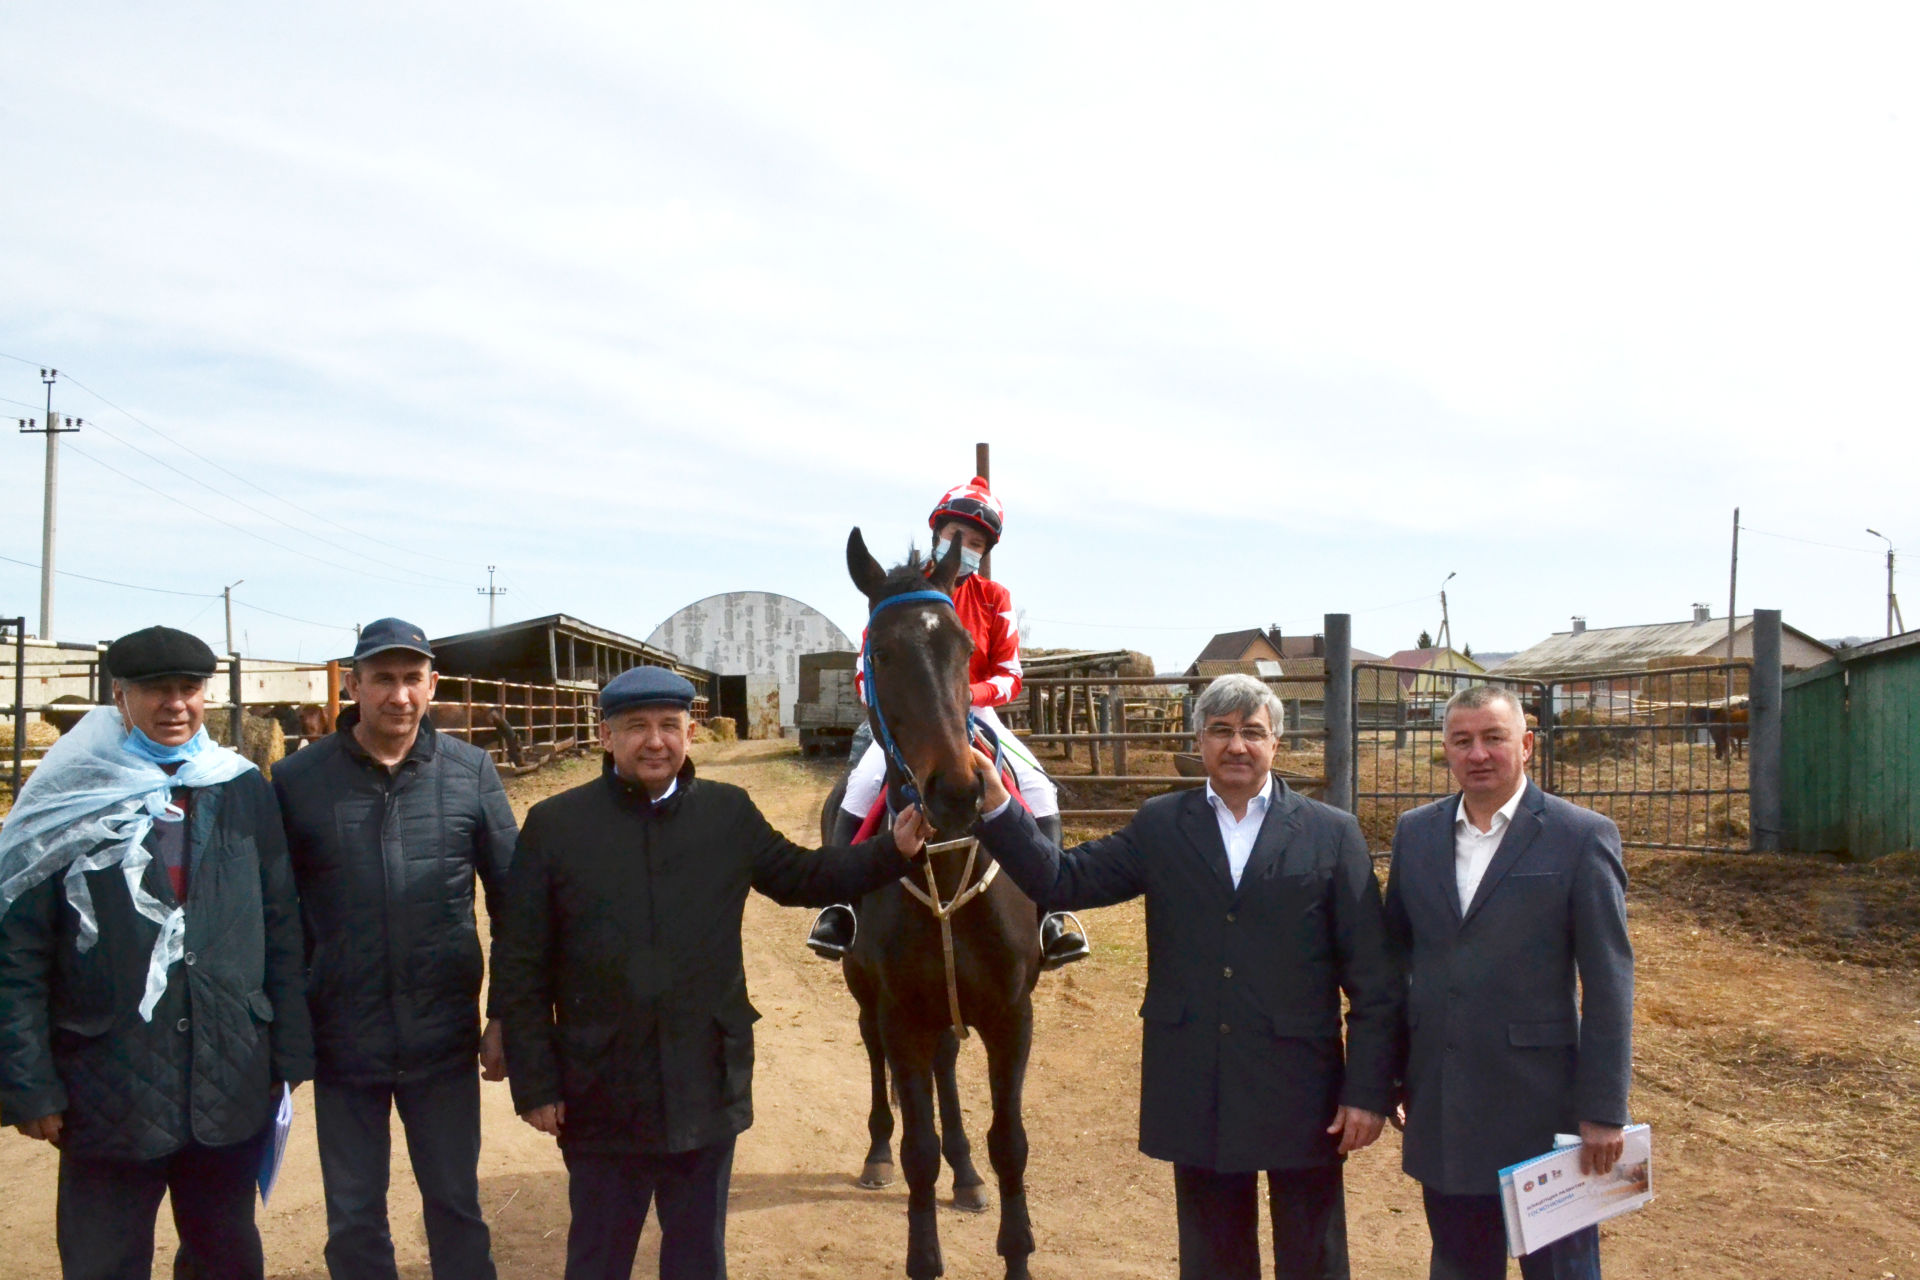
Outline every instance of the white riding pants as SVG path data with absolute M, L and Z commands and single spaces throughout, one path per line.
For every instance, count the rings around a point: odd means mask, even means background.
M 1057 789 L 1028 750 L 1010 731 L 1006 730 L 991 707 L 974 707 L 974 713 L 1001 741 L 1005 761 L 1011 769 L 1023 800 L 1035 818 L 1052 816 L 1059 812 Z M 868 748 L 850 774 L 842 807 L 849 813 L 863 820 L 878 800 L 885 779 L 886 761 L 884 752 L 876 740 Z

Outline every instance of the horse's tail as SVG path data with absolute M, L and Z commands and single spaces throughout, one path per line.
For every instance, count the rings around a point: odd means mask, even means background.
M 523 763 L 523 753 L 517 732 L 502 709 L 496 707 L 491 710 L 488 716 L 489 722 L 495 730 L 511 764 L 516 768 L 521 767 Z

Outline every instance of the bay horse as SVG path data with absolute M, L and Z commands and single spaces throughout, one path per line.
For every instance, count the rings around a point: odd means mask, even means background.
M 889 1069 L 900 1107 L 902 1166 L 909 1189 L 907 1276 L 920 1280 L 945 1274 L 936 1222 L 935 1185 L 943 1152 L 954 1170 L 955 1206 L 977 1212 L 987 1208 L 964 1131 L 954 1071 L 961 1037 L 976 1029 L 986 1049 L 992 1109 L 987 1148 L 1001 1198 L 996 1250 L 1005 1259 L 1007 1280 L 1027 1280 L 1034 1244 L 1023 1181 L 1029 1148 L 1020 1110 L 1032 1035 L 1032 995 L 1040 970 L 1039 920 L 1034 905 L 969 839 L 984 791 L 972 757 L 968 660 L 974 643 L 948 601 L 960 569 L 958 542 L 929 574 L 916 556 L 889 572 L 881 568 L 855 527 L 847 543 L 847 569 L 871 608 L 863 656 L 870 727 L 887 755 L 886 795 L 890 812 L 918 801 L 938 836 L 925 854 L 936 888 L 929 893 L 917 863 L 913 888 L 898 880 L 865 896 L 859 907 L 857 937 L 842 962 L 847 984 L 859 1005 L 861 1036 L 869 1057 L 872 1088 L 869 1150 L 861 1185 L 885 1185 L 891 1160 L 892 1116 L 886 1095 Z M 941 920 L 917 894 L 927 893 L 949 907 L 982 880 L 988 883 L 951 914 L 951 960 L 947 955 Z M 822 819 L 829 827 L 837 793 Z

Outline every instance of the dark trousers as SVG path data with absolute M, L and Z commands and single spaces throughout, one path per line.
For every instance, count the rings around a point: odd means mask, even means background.
M 725 1234 L 728 1192 L 735 1141 L 731 1139 L 689 1152 L 658 1155 L 618 1155 L 566 1153 L 571 1215 L 565 1280 L 628 1280 L 650 1202 L 658 1198 L 661 1235 L 659 1280 L 725 1280 Z
M 411 1165 L 421 1195 L 432 1273 L 436 1280 L 494 1280 L 489 1233 L 478 1206 L 477 1165 L 480 1147 L 480 1094 L 477 1067 L 470 1066 L 392 1085 L 352 1086 L 315 1082 L 314 1091 L 316 1129 L 327 1211 L 328 1235 L 325 1257 L 332 1280 L 394 1280 L 397 1274 L 388 1216 L 391 1111 L 399 1110 Z
M 57 1242 L 65 1280 L 147 1280 L 151 1276 L 156 1214 L 163 1194 L 169 1195 L 182 1257 L 204 1259 L 197 1265 L 181 1262 L 177 1274 L 190 1274 L 198 1280 L 260 1280 L 264 1273 L 262 1248 L 254 1217 L 254 1197 L 262 1148 L 257 1139 L 225 1147 L 188 1146 L 161 1161 L 136 1161 L 94 1158 L 62 1152 L 59 1161 L 56 1225 Z
M 1257 1239 L 1257 1173 L 1223 1173 L 1179 1164 L 1174 1165 L 1181 1280 L 1259 1280 L 1261 1273 Z M 1268 1197 L 1273 1226 L 1276 1280 L 1349 1280 L 1342 1165 L 1317 1168 L 1267 1171 Z
M 1424 1205 L 1432 1243 L 1429 1280 L 1504 1280 L 1507 1274 L 1506 1232 L 1498 1195 L 1445 1195 L 1423 1187 Z M 1597 1227 L 1588 1227 L 1519 1259 L 1523 1280 L 1601 1280 Z

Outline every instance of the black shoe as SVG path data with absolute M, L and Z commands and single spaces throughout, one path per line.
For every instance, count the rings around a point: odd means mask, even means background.
M 822 958 L 835 961 L 842 959 L 855 940 L 857 928 L 857 918 L 852 906 L 837 904 L 822 909 L 816 917 L 806 944 L 812 950 Z
M 1082 933 L 1070 930 L 1066 926 L 1064 913 L 1050 913 L 1041 922 L 1042 971 L 1058 969 L 1070 963 L 1086 958 L 1091 953 L 1086 938 Z

